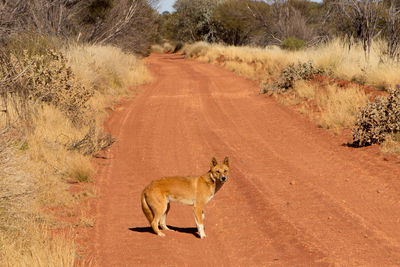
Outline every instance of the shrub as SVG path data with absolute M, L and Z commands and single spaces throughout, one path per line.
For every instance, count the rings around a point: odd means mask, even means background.
M 183 45 L 184 47 L 183 43 L 179 42 L 178 42 L 175 47 L 173 53 L 176 53 L 183 49 Z
M 295 50 L 299 50 L 303 49 L 306 45 L 306 42 L 303 40 L 299 39 L 295 37 L 289 37 L 284 40 L 283 41 L 281 45 L 282 48 L 288 50 L 294 51 Z
M 281 73 L 278 79 L 273 84 L 268 83 L 264 83 L 263 93 L 278 93 L 278 94 L 286 92 L 288 89 L 293 88 L 294 83 L 299 80 L 306 80 L 311 79 L 313 75 L 320 74 L 324 74 L 326 70 L 319 68 L 315 67 L 312 61 L 308 61 L 310 62 L 304 63 L 292 64 L 284 68 Z
M 151 52 L 159 53 L 163 53 L 164 51 L 163 52 L 163 47 L 161 45 L 155 44 L 151 46 Z
M 0 70 L 0 76 L 5 77 L 12 77 L 13 72 L 19 73 L 20 80 L 23 90 L 22 94 L 25 95 L 27 101 L 40 102 L 56 106 L 61 109 L 64 113 L 70 117 L 75 124 L 81 124 L 83 113 L 86 107 L 86 103 L 93 94 L 93 90 L 86 88 L 76 79 L 74 74 L 68 64 L 67 60 L 63 54 L 52 49 L 47 49 L 41 54 L 30 55 L 28 50 L 24 50 L 20 55 L 16 54 L 11 54 L 8 59 L 7 65 Z
M 174 51 L 175 47 L 171 44 L 167 42 L 163 44 L 163 52 L 168 53 L 172 53 Z
M 375 99 L 375 102 L 368 101 L 365 107 L 361 109 L 357 117 L 357 120 L 353 128 L 353 144 L 356 146 L 365 146 L 377 143 L 381 143 L 384 141 L 387 134 L 395 134 L 400 132 L 400 87 L 397 85 L 396 89 L 391 89 L 388 97 L 379 97 Z

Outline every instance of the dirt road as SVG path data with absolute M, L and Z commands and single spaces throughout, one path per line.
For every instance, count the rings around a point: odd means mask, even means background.
M 107 159 L 98 160 L 99 170 L 96 180 L 99 198 L 96 202 L 96 223 L 88 245 L 97 266 L 169 265 L 176 266 L 382 266 L 400 265 L 400 163 L 394 160 L 384 161 L 375 148 L 355 149 L 341 146 L 345 140 L 317 127 L 301 115 L 267 97 L 258 95 L 258 85 L 214 65 L 184 59 L 180 56 L 155 54 L 146 59 L 155 77 L 155 82 L 144 86 L 136 98 L 124 104 L 121 110 L 113 112 L 107 124 L 108 129 L 118 140 L 106 155 Z M 197 238 L 192 208 L 188 206 L 172 205 L 167 221 L 176 231 L 164 231 L 167 237 L 161 238 L 152 233 L 141 210 L 139 193 L 151 180 L 162 176 L 203 174 L 209 169 L 209 162 L 214 155 L 221 161 L 225 155 L 230 157 L 232 169 L 230 179 L 206 207 L 205 230 L 208 238 L 202 240 Z

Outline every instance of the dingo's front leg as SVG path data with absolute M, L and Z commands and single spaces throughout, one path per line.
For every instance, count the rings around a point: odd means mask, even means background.
M 196 206 L 195 204 L 194 209 L 194 214 L 197 227 L 199 234 L 202 239 L 206 237 L 204 230 L 203 219 L 203 206 Z

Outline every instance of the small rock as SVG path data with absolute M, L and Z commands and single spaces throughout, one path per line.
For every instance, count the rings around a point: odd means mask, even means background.
M 290 185 L 295 185 L 296 183 L 296 181 L 292 180 L 290 183 Z
M 381 193 L 381 191 L 380 190 L 376 190 L 377 193 Z

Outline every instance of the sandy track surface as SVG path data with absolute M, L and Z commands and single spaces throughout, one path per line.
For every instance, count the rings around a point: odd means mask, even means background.
M 376 148 L 355 149 L 342 146 L 343 139 L 315 126 L 301 115 L 267 97 L 258 95 L 258 85 L 214 65 L 184 59 L 176 55 L 153 54 L 147 60 L 156 82 L 143 86 L 137 98 L 124 104 L 122 109 L 113 113 L 107 123 L 107 128 L 118 140 L 106 154 L 107 159 L 98 160 L 99 170 L 96 180 L 99 197 L 96 201 L 96 223 L 88 246 L 97 265 L 104 266 L 167 265 L 220 266 L 389 266 L 400 265 L 400 163 L 393 160 L 385 161 L 376 154 Z M 226 155 L 230 157 L 232 167 L 229 180 L 206 207 L 205 230 L 208 238 L 202 240 L 197 237 L 192 208 L 173 203 L 166 222 L 177 231 L 164 231 L 166 237 L 162 238 L 153 234 L 141 210 L 140 195 L 143 188 L 152 180 L 162 176 L 179 175 L 199 175 L 208 171 L 210 159 L 215 155 L 219 161 Z

